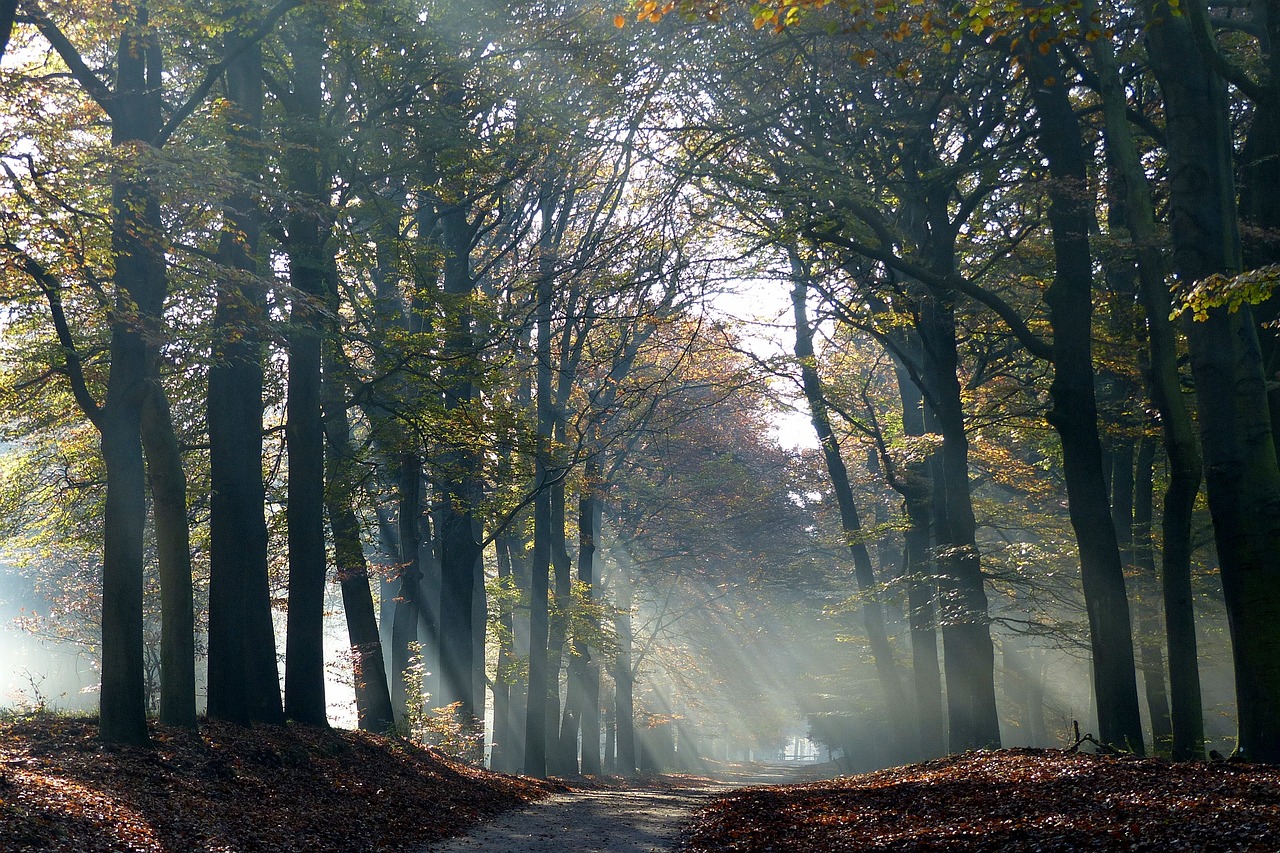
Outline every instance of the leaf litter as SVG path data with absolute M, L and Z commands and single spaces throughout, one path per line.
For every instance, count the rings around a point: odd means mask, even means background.
M 787 851 L 797 853 L 839 853 L 843 851 L 1082 851 L 1280 851 L 1280 768 L 1250 764 L 1187 762 L 1070 753 L 1062 750 L 1016 749 L 974 752 L 874 773 L 800 785 L 742 789 L 718 800 L 702 811 L 685 834 L 682 849 L 690 853 Z
M 0 850 L 125 851 L 141 853 L 189 851 L 353 851 L 405 850 L 457 834 L 501 812 L 564 789 L 561 785 L 483 771 L 402 739 L 349 731 L 269 726 L 244 727 L 203 721 L 199 733 L 153 724 L 153 749 L 109 747 L 98 741 L 94 722 L 51 715 L 39 715 L 0 722 Z

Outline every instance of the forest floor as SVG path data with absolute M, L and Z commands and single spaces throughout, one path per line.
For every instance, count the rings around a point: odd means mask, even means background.
M 1228 763 L 1172 763 L 1160 760 L 1073 754 L 1060 750 L 1013 749 L 971 753 L 864 775 L 791 786 L 771 786 L 736 790 L 712 802 L 685 832 L 683 849 L 690 853 L 787 851 L 793 853 L 948 851 L 1280 851 L 1280 768 Z
M 407 851 L 464 831 L 475 823 L 565 789 L 562 785 L 481 771 L 405 741 L 348 731 L 265 726 L 246 728 L 204 721 L 198 733 L 158 726 L 152 728 L 153 749 L 105 747 L 97 740 L 95 722 L 53 715 L 37 715 L 0 721 L 0 851 L 126 851 L 140 853 L 284 851 Z
M 570 786 L 484 772 L 400 740 L 352 732 L 205 723 L 198 733 L 153 726 L 153 750 L 101 746 L 92 721 L 46 715 L 0 720 L 0 852 L 25 850 L 236 853 L 252 851 L 436 851 L 440 853 L 649 853 L 653 851 L 981 851 L 1169 850 L 1208 851 L 1280 851 L 1280 768 L 1224 763 L 1173 764 L 1158 760 L 1069 754 L 1055 749 L 978 752 L 865 775 L 799 784 L 772 784 L 831 768 L 709 765 L 709 777 L 575 780 Z

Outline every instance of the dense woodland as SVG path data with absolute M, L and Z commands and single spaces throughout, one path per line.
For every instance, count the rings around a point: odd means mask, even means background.
M 41 605 L 27 627 L 81 645 L 100 667 L 100 738 L 145 745 L 148 722 L 330 725 L 335 683 L 350 684 L 360 728 L 417 735 L 498 768 L 540 776 L 694 766 L 700 756 L 772 755 L 806 734 L 852 767 L 887 766 L 976 748 L 1071 743 L 1073 719 L 1105 749 L 1200 759 L 1212 744 L 1253 761 L 1280 762 L 1280 392 L 1274 285 L 1280 260 L 1280 11 L 1262 0 L 1002 1 L 791 0 L 754 6 L 711 0 L 605 5 L 254 0 L 17 0 L 0 76 L 0 439 L 0 529 L 4 557 Z M 816 442 L 779 442 L 779 417 L 801 411 Z M 344 652 L 325 650 L 336 623 Z

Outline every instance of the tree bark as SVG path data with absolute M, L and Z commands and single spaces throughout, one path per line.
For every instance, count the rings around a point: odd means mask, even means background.
M 1151 194 L 1126 113 L 1127 99 L 1110 39 L 1100 38 L 1091 43 L 1103 101 L 1108 161 L 1123 189 L 1114 196 L 1124 206 L 1124 219 L 1132 239 L 1138 267 L 1139 296 L 1146 316 L 1150 359 L 1148 378 L 1152 399 L 1159 413 L 1170 475 L 1162 509 L 1162 557 L 1161 574 L 1170 670 L 1170 713 L 1173 730 L 1172 757 L 1176 760 L 1191 760 L 1203 756 L 1203 720 L 1191 586 L 1191 522 L 1201 477 L 1201 458 L 1191 417 L 1183 397 L 1175 332 L 1170 318 L 1172 303 L 1165 281 L 1165 268 Z M 1081 15 L 1090 21 L 1095 10 L 1092 0 L 1082 6 Z
M 103 526 L 102 657 L 100 707 L 100 737 L 108 743 L 147 744 L 143 627 L 143 571 L 146 504 L 144 463 L 141 442 L 141 413 L 148 391 L 148 335 L 158 334 L 167 287 L 167 272 L 163 255 L 164 231 L 159 202 L 144 177 L 133 177 L 124 170 L 112 177 L 111 248 L 114 263 L 115 306 L 111 320 L 110 371 L 105 402 L 100 413 L 101 449 L 107 478 Z M 134 17 L 125 23 L 116 56 L 115 109 L 112 125 L 112 147 L 126 157 L 149 144 L 161 127 L 162 58 L 145 2 L 134 7 Z
M 422 510 L 421 492 L 422 474 L 420 461 L 416 453 L 406 452 L 399 457 L 397 474 L 399 565 L 392 629 L 392 703 L 398 717 L 402 722 L 409 707 L 421 700 L 423 684 L 409 682 L 410 670 L 419 638 L 418 629 L 422 606 L 420 592 L 421 575 L 420 562 L 421 538 L 419 520 Z
M 905 503 L 909 526 L 905 535 L 904 566 L 908 600 L 908 616 L 912 641 L 912 671 L 922 759 L 936 758 L 946 753 L 946 737 L 933 589 L 933 562 L 930 552 L 933 518 L 927 460 L 910 465 L 898 484 Z M 926 434 L 924 405 L 922 395 L 900 364 L 895 366 L 895 372 L 901 400 L 904 434 L 921 438 Z
M 1137 606 L 1140 636 L 1140 658 L 1145 692 L 1151 721 L 1153 750 L 1159 754 L 1171 754 L 1173 743 L 1173 730 L 1168 694 L 1166 690 L 1163 647 L 1160 641 L 1162 627 L 1154 599 L 1159 593 L 1151 535 L 1152 531 L 1155 441 L 1145 435 L 1139 442 L 1135 458 L 1136 469 L 1132 519 L 1132 560 L 1139 587 Z M 1198 671 L 1195 675 L 1198 686 Z
M 614 716 L 614 726 L 616 755 L 613 772 L 623 776 L 635 776 L 637 769 L 637 748 L 634 718 L 634 673 L 632 657 L 633 636 L 632 621 L 632 585 L 625 568 L 619 568 L 619 575 L 616 587 L 616 599 L 617 614 L 615 623 L 618 651 L 613 670 L 615 687 Z
M 1280 477 L 1272 435 L 1265 379 L 1252 311 L 1246 306 L 1232 313 L 1225 308 L 1210 309 L 1207 319 L 1187 324 L 1192 370 L 1199 401 L 1200 426 L 1209 508 L 1213 523 L 1232 644 L 1238 712 L 1238 751 L 1250 761 L 1280 762 L 1280 680 Z M 1164 3 L 1148 3 L 1148 54 L 1165 99 L 1170 183 L 1170 218 L 1176 276 L 1188 285 L 1213 274 L 1232 275 L 1241 271 L 1240 244 L 1232 169 L 1232 151 L 1225 85 L 1207 66 L 1198 51 L 1186 17 L 1172 15 Z
M 988 601 L 982 576 L 968 471 L 968 446 L 959 380 L 954 307 L 933 295 L 925 295 L 921 306 L 922 378 L 936 422 L 935 427 L 942 437 L 942 448 L 935 458 L 934 538 L 941 555 L 937 557 L 939 598 L 938 615 L 943 640 L 950 752 L 959 752 L 971 749 L 999 748 L 1000 736 L 994 684 L 994 647 L 991 639 Z
M 344 386 L 339 377 L 343 372 L 338 342 L 331 338 L 328 343 L 322 405 L 327 452 L 325 458 L 325 502 L 334 544 L 337 578 L 340 585 L 351 650 L 358 725 L 361 730 L 387 734 L 395 730 L 395 719 L 370 583 L 371 579 L 362 541 L 360 523 L 354 507 L 357 486 L 355 453 L 352 449 Z M 331 289 L 331 303 L 336 295 Z
M 328 227 L 321 219 L 327 204 L 319 123 L 323 106 L 323 61 L 325 20 L 322 12 L 308 11 L 289 29 L 287 42 L 293 63 L 292 91 L 285 100 L 289 146 L 285 159 L 285 178 L 293 197 L 286 242 L 292 294 L 288 336 L 288 379 L 286 441 L 288 458 L 287 507 L 289 575 L 285 668 L 285 713 L 288 718 L 307 725 L 326 726 L 323 641 L 323 621 L 326 562 L 324 527 L 324 450 L 320 403 L 322 331 L 321 309 L 325 300 L 327 260 L 325 254 Z
M 261 217 L 260 204 L 251 186 L 262 179 L 263 159 L 261 140 L 263 97 L 260 47 L 244 47 L 241 27 L 229 34 L 224 53 L 239 53 L 225 71 L 227 148 L 239 185 L 223 205 L 226 223 L 219 240 L 218 261 L 222 269 L 214 318 L 214 349 L 209 371 L 206 417 L 209 431 L 210 507 L 210 564 L 207 713 L 210 717 L 246 724 L 252 721 L 283 722 L 267 564 L 268 537 L 263 476 L 263 328 L 266 322 L 265 284 L 257 278 Z
M 459 703 L 458 718 L 463 725 L 474 728 L 483 717 L 483 696 L 474 696 L 473 673 L 474 666 L 473 619 L 476 562 L 480 557 L 480 544 L 475 534 L 478 505 L 482 490 L 478 479 L 480 463 L 470 435 L 448 439 L 442 458 L 441 487 L 444 494 L 440 525 L 441 577 L 439 637 L 442 704 Z M 444 408 L 447 418 L 454 418 L 460 423 L 475 395 L 474 378 L 477 372 L 471 303 L 476 285 L 470 271 L 471 232 L 463 210 L 454 210 L 442 215 L 444 248 L 445 342 Z
M 571 691 L 575 682 L 580 683 L 581 697 L 577 705 L 581 736 L 581 773 L 588 775 L 599 775 L 601 771 L 600 730 L 600 673 L 599 664 L 590 644 L 576 637 L 570 685 Z M 600 528 L 601 510 L 599 493 L 601 472 L 598 459 L 592 455 L 585 464 L 583 492 L 579 501 L 579 549 L 578 578 L 585 586 L 592 601 L 596 593 L 595 566 Z M 590 624 L 592 631 L 598 631 L 599 627 L 593 620 Z M 577 733 L 571 730 L 571 739 L 577 741 Z
M 173 426 L 168 399 L 158 377 L 154 375 L 158 353 L 152 353 L 153 378 L 141 415 L 141 436 L 152 499 L 161 599 L 160 721 L 168 725 L 194 729 L 196 725 L 195 626 L 186 480 L 179 443 Z
M 847 470 L 827 413 L 827 403 L 818 374 L 806 306 L 808 290 L 805 274 L 797 258 L 792 258 L 793 287 L 792 296 L 796 340 L 794 350 L 801 370 L 802 386 L 809 407 L 811 421 L 821 447 L 829 479 L 837 499 L 844 538 L 853 558 L 855 576 L 861 599 L 862 618 L 883 694 L 888 721 L 896 741 L 895 755 L 906 758 L 914 752 L 910 708 L 889 640 L 870 556 L 863 540 L 862 528 Z
M 1108 507 L 1106 484 L 1098 427 L 1092 356 L 1092 297 L 1093 275 L 1089 239 L 1092 216 L 1086 156 L 1078 121 L 1072 109 L 1062 68 L 1035 49 L 1024 54 L 1030 73 L 1046 82 L 1033 88 L 1033 100 L 1039 119 L 1038 143 L 1050 166 L 1049 211 L 1056 267 L 1054 279 L 1044 296 L 1053 333 L 1054 380 L 1049 391 L 1054 404 L 1047 418 L 1060 435 L 1070 517 L 1079 548 L 1082 581 L 1089 621 L 1100 740 L 1109 747 L 1144 753 L 1144 743 L 1137 695 L 1131 621 L 1116 532 Z

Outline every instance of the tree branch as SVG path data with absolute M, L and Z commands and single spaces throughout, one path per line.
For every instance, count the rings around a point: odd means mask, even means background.
M 25 0 L 23 7 L 25 20 L 33 24 L 61 57 L 74 78 L 113 121 L 119 119 L 115 110 L 115 95 L 110 88 L 84 61 L 80 53 L 57 25 L 52 22 L 36 0 Z
M 281 0 L 267 14 L 258 28 L 218 62 L 207 71 L 201 82 L 181 106 L 177 108 L 160 130 L 152 143 L 157 148 L 163 147 L 181 125 L 204 100 L 226 68 L 246 51 L 269 35 L 280 19 L 289 11 L 303 4 L 304 0 Z
M 100 429 L 102 408 L 94 399 L 87 386 L 83 371 L 82 361 L 70 330 L 62 303 L 62 284 L 57 278 L 47 271 L 41 263 L 15 244 L 6 240 L 0 246 L 14 256 L 22 270 L 28 274 L 38 285 L 48 301 L 57 337 L 66 357 L 66 366 L 54 370 L 67 376 L 70 382 L 75 400 L 88 419 Z
M 1031 331 L 1017 311 L 1000 297 L 978 286 L 959 273 L 941 275 L 901 257 L 890 250 L 872 247 L 830 231 L 819 232 L 813 229 L 806 229 L 805 237 L 839 247 L 887 265 L 907 276 L 917 280 L 936 292 L 958 291 L 987 307 L 1003 320 L 1013 334 L 1032 355 L 1043 360 L 1052 360 L 1052 348 L 1048 343 Z

